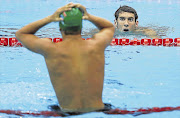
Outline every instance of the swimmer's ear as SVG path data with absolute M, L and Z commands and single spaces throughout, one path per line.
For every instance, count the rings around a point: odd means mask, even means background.
M 136 27 L 138 27 L 139 22 L 137 20 L 135 24 L 136 24 Z
M 118 21 L 114 20 L 114 26 L 117 27 L 117 22 Z

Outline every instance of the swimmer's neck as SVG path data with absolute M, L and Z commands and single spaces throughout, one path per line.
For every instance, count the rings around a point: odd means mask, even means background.
M 77 34 L 73 35 L 64 35 L 62 36 L 63 40 L 77 40 L 82 39 L 82 38 L 81 34 Z

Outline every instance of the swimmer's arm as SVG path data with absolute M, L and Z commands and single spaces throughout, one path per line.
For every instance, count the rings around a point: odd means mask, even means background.
M 115 30 L 115 28 L 113 24 L 107 20 L 99 17 L 95 16 L 92 15 L 87 12 L 85 7 L 80 4 L 75 4 L 72 6 L 79 8 L 83 11 L 84 14 L 82 18 L 85 20 L 88 20 L 98 27 L 98 28 L 100 31 L 94 35 L 92 39 L 97 39 L 97 42 L 100 44 L 104 45 L 105 47 L 109 45 L 111 43 Z
M 143 31 L 145 35 L 153 39 L 156 38 L 161 38 L 161 37 L 157 35 L 156 31 L 155 31 L 151 29 L 144 29 L 144 31 Z
M 52 22 L 51 18 L 49 16 L 47 17 L 42 19 L 29 24 L 25 26 L 16 32 L 16 37 L 25 47 L 34 52 L 38 53 L 43 54 L 43 50 L 47 47 L 48 47 L 48 46 L 51 41 L 49 40 L 43 40 L 38 37 L 34 35 L 40 28 Z
M 107 46 L 111 43 L 115 30 L 115 28 L 113 24 L 107 20 L 99 17 L 95 16 L 89 14 L 89 19 L 87 19 L 99 28 L 97 29 L 101 30 L 92 37 L 100 41 L 100 43 L 105 44 L 103 45 Z
M 70 3 L 62 7 L 57 9 L 54 14 L 51 15 L 47 17 L 42 19 L 29 24 L 17 31 L 16 34 L 17 39 L 22 43 L 25 47 L 34 52 L 39 53 L 43 55 L 46 55 L 44 54 L 49 52 L 47 51 L 51 52 L 50 51 L 49 49 L 53 46 L 54 46 L 52 42 L 53 41 L 51 41 L 46 38 L 43 40 L 42 40 L 36 36 L 34 34 L 42 27 L 52 22 L 58 22 L 62 20 L 63 20 L 63 19 L 59 17 L 59 13 L 60 14 L 65 11 L 71 10 L 72 6 L 72 3 Z
M 91 36 L 91 37 L 100 31 L 98 30 L 100 29 L 94 28 L 93 29 L 89 29 L 89 31 L 83 31 L 81 35 L 84 36 Z

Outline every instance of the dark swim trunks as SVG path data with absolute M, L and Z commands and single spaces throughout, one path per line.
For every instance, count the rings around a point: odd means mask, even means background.
M 54 111 L 63 116 L 77 115 L 79 115 L 87 112 L 63 112 L 58 105 L 52 105 L 47 108 L 52 109 L 50 110 Z M 95 110 L 94 112 L 105 112 L 110 110 L 114 108 L 114 106 L 108 103 L 104 103 L 104 109 Z

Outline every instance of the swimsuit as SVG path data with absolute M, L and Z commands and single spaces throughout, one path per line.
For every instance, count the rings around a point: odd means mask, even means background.
M 53 111 L 54 111 L 63 116 L 77 115 L 79 115 L 87 112 L 63 112 L 59 106 L 57 105 L 50 105 L 48 108 L 52 110 Z M 104 108 L 102 109 L 95 110 L 95 112 L 105 112 L 110 110 L 113 109 L 114 106 L 108 103 L 104 103 Z

